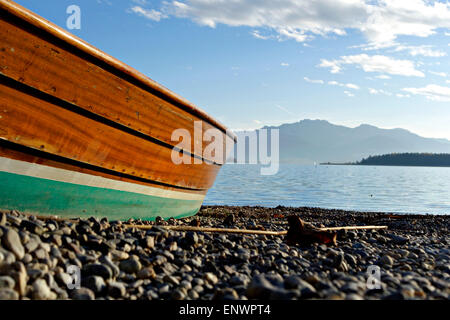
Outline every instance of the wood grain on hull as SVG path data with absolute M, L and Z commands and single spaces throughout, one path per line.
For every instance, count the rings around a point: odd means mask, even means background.
M 101 177 L 109 179 L 151 187 L 158 188 L 165 190 L 180 191 L 191 194 L 196 194 L 200 196 L 205 196 L 208 190 L 200 190 L 180 188 L 136 177 L 110 170 L 86 164 L 73 160 L 71 160 L 50 154 L 40 150 L 32 149 L 16 144 L 4 140 L 0 140 L 0 157 L 27 162 L 31 164 L 36 164 L 50 167 L 60 169 Z
M 21 86 L 16 87 L 0 77 L 0 138 L 18 144 L 50 153 L 65 158 L 133 176 L 184 188 L 195 189 L 206 189 L 211 188 L 221 165 L 203 163 L 199 164 L 174 164 L 171 157 L 172 149 L 128 133 L 115 127 L 95 120 L 89 117 L 70 110 L 70 106 L 57 104 L 48 96 L 35 96 L 34 91 L 25 89 Z
M 202 135 L 194 135 L 194 121 L 202 121 L 203 131 L 216 127 L 209 118 L 202 117 L 191 108 L 185 109 L 183 105 L 154 88 L 144 84 L 128 73 L 113 67 L 104 59 L 100 59 L 93 54 L 79 49 L 67 39 L 62 40 L 50 34 L 49 29 L 45 30 L 30 25 L 5 11 L 1 11 L 2 17 L 0 21 L 0 71 L 3 75 L 110 120 L 165 143 L 171 146 L 175 146 L 179 143 L 171 140 L 172 131 L 181 128 L 188 130 L 193 140 L 193 144 L 202 146 L 195 155 L 202 157 L 204 149 L 208 143 L 202 143 Z M 227 143 L 232 145 L 234 136 L 225 134 L 224 127 L 219 127 L 222 134 L 224 151 Z M 207 160 L 213 160 L 222 165 L 225 159 L 216 159 L 206 156 Z M 196 149 L 192 147 L 185 150 L 194 153 Z M 0 9 L 2 4 L 9 3 L 0 0 Z

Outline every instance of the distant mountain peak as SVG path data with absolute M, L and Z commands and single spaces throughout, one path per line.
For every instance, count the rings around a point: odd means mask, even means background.
M 378 127 L 368 124 L 361 124 L 357 127 L 355 128 L 372 128 L 379 129 Z
M 319 119 L 304 119 L 297 122 L 287 123 L 277 126 L 266 126 L 267 129 L 279 129 L 280 145 L 280 161 L 285 162 L 312 163 L 317 162 L 347 162 L 358 161 L 371 155 L 409 152 L 450 153 L 450 140 L 425 138 L 401 128 L 391 129 L 383 129 L 365 123 L 353 128 L 335 124 Z

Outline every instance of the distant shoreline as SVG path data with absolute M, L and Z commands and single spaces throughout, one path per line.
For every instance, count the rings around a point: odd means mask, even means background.
M 450 165 L 426 165 L 402 164 L 369 164 L 349 163 L 338 163 L 327 162 L 323 163 L 318 164 L 320 165 L 343 166 L 382 166 L 389 167 L 387 166 L 402 167 L 442 167 L 440 168 L 446 167 L 450 167 Z
M 355 162 L 337 163 L 329 162 L 321 163 L 321 165 L 365 165 L 388 166 L 403 166 L 426 167 L 450 167 L 450 154 L 442 153 L 392 153 L 390 154 L 378 155 L 370 156 L 361 160 L 362 161 Z

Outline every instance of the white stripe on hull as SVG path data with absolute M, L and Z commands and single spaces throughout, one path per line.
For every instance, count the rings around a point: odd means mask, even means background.
M 137 184 L 111 179 L 79 172 L 42 165 L 23 161 L 0 157 L 0 171 L 33 177 L 68 183 L 101 188 L 130 192 L 152 196 L 175 199 L 188 200 L 203 200 L 205 195 L 184 192 L 165 189 Z

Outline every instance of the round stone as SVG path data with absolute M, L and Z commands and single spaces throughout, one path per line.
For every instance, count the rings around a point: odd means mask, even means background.
M 71 293 L 71 298 L 74 300 L 93 300 L 95 299 L 95 295 L 93 291 L 87 288 L 83 287 L 81 287 L 81 288 L 73 290 Z
M 7 288 L 0 288 L 0 300 L 18 300 L 19 298 L 19 294 L 15 291 L 13 289 Z
M 108 286 L 108 295 L 114 298 L 122 298 L 125 296 L 126 292 L 126 288 L 124 283 L 120 282 L 110 282 Z
M 95 264 L 88 264 L 83 266 L 82 271 L 82 276 L 87 276 L 96 275 L 101 277 L 106 280 L 111 279 L 112 277 L 112 272 L 110 268 L 102 264 L 97 264 L 93 263 Z
M 93 275 L 95 276 L 90 276 L 84 279 L 82 283 L 84 287 L 85 287 L 91 290 L 96 294 L 99 294 L 103 292 L 106 287 L 104 280 L 102 277 Z
M 15 285 L 15 280 L 12 278 L 8 276 L 0 276 L 0 288 L 6 288 L 13 289 Z
M 121 270 L 127 273 L 133 274 L 138 272 L 141 270 L 142 266 L 138 259 L 135 257 L 134 257 L 129 258 L 129 259 L 121 261 L 119 265 L 120 270 Z
M 40 300 L 49 300 L 56 299 L 56 294 L 52 292 L 44 279 L 37 279 L 33 284 L 33 299 Z
M 8 249 L 15 255 L 17 259 L 21 260 L 24 256 L 25 252 L 25 250 L 21 242 L 19 234 L 15 230 L 11 228 L 7 228 L 3 236 L 3 242 L 4 246 Z

